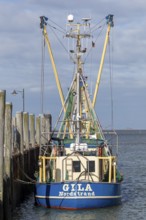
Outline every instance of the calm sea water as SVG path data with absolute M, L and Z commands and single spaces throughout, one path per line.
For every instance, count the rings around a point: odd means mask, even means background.
M 124 175 L 124 180 L 122 186 L 122 204 L 119 206 L 107 208 L 103 208 L 94 210 L 78 211 L 65 211 L 59 210 L 47 209 L 40 207 L 34 207 L 34 199 L 32 194 L 22 203 L 20 207 L 16 208 L 13 214 L 13 220 L 33 220 L 31 219 L 38 220 L 73 220 L 71 219 L 79 220 L 83 219 L 84 220 L 128 220 L 146 220 L 146 131 L 144 132 L 138 131 L 128 132 L 122 131 L 124 132 L 119 132 L 119 165 Z

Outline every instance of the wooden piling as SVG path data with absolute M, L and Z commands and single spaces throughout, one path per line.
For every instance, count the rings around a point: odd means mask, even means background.
M 18 133 L 20 137 L 19 150 L 22 155 L 23 153 L 24 148 L 23 141 L 23 113 L 21 112 L 16 112 L 16 125 Z
M 6 91 L 4 90 L 0 90 L 0 219 L 3 220 L 3 190 L 4 190 L 3 186 L 4 186 L 3 182 L 3 178 L 4 164 L 4 158 L 3 160 L 4 156 L 4 132 L 5 116 L 5 97 Z
M 4 154 L 4 213 L 5 219 L 6 219 L 10 220 L 11 218 L 12 197 L 12 186 L 11 171 L 12 167 L 11 163 L 12 151 L 12 104 L 10 103 L 6 103 L 5 108 L 5 122 L 4 141 L 5 145 Z
M 23 138 L 25 151 L 24 152 L 24 172 L 29 175 L 30 173 L 30 159 L 31 161 L 30 157 L 29 146 L 30 148 L 29 139 L 29 116 L 28 112 L 23 112 Z
M 51 123 L 52 119 L 51 121 L 51 115 L 49 114 L 43 114 L 41 118 L 41 142 L 42 144 L 46 144 L 48 141 L 49 139 L 50 141 L 51 124 L 52 122 Z
M 36 142 L 39 147 L 40 144 L 41 132 L 40 128 L 41 130 L 40 124 L 41 126 L 41 120 L 39 115 L 37 118 L 36 116 Z
M 18 153 L 17 139 L 16 141 L 17 132 L 16 119 L 16 117 L 13 117 L 12 120 L 12 141 L 13 145 L 12 148 L 12 152 L 14 155 L 17 151 Z
M 50 140 L 51 135 L 51 131 L 52 127 L 51 129 L 52 123 L 52 118 L 50 114 L 45 114 L 46 130 L 46 132 L 48 140 Z
M 44 115 L 41 115 L 41 144 L 45 145 L 47 141 L 46 135 L 45 131 L 46 131 L 45 119 Z
M 4 140 L 5 146 L 4 156 L 5 154 L 4 159 L 4 166 L 5 174 L 9 179 L 10 177 L 11 170 L 10 168 L 11 166 L 10 165 L 12 153 L 12 104 L 10 103 L 6 103 L 5 110 L 5 130 L 4 134 L 5 132 L 4 138 L 5 136 Z
M 32 147 L 35 147 L 35 115 L 34 114 L 30 114 L 29 116 L 30 124 L 30 142 Z
M 24 178 L 23 172 L 24 170 L 24 154 L 23 156 L 24 151 L 23 136 L 23 113 L 21 112 L 16 112 L 16 125 L 18 133 L 20 139 L 19 142 L 19 146 L 18 144 L 19 148 L 20 155 L 19 158 L 19 178 L 23 180 Z
M 23 115 L 23 136 L 24 142 L 25 150 L 29 150 L 29 114 L 26 112 L 24 112 Z

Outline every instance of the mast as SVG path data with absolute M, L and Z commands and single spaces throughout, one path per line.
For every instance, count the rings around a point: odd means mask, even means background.
M 86 23 L 91 19 L 85 18 L 87 19 L 81 19 L 85 21 L 84 22 L 83 24 L 78 23 L 76 24 L 72 24 L 73 20 L 73 16 L 71 15 L 68 16 L 68 20 L 69 24 L 68 25 L 73 27 L 75 28 L 71 28 L 70 31 L 66 36 L 67 37 L 75 38 L 76 40 L 76 51 L 73 53 L 75 53 L 76 67 L 76 97 L 77 95 L 76 102 L 76 126 L 77 130 L 76 137 L 76 144 L 79 145 L 80 145 L 80 141 L 81 137 L 80 138 L 81 124 L 81 116 L 82 112 L 81 105 L 81 90 L 80 85 L 82 70 L 82 65 L 83 63 L 81 58 L 83 53 L 87 52 L 86 51 L 86 47 L 84 50 L 82 50 L 81 45 L 81 39 L 83 38 L 90 37 L 90 35 L 85 33 L 81 33 L 80 31 L 82 26 L 87 26 L 90 24 Z
M 77 59 L 77 78 L 76 76 L 77 84 L 77 92 L 76 90 L 77 94 L 77 113 L 76 117 L 77 123 L 77 129 L 76 144 L 79 145 L 80 143 L 80 117 L 81 119 L 80 112 L 80 75 L 82 71 L 81 61 L 81 57 L 80 53 L 81 49 L 80 32 L 80 24 L 77 24 L 77 42 L 76 49 L 77 53 L 76 51 L 77 55 L 76 53 Z

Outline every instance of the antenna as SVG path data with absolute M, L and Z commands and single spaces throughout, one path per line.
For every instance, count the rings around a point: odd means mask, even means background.
M 90 20 L 92 19 L 90 18 L 82 18 L 82 20 L 86 23 Z

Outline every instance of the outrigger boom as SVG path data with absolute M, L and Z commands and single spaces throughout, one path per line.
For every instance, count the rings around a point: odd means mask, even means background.
M 93 100 L 92 105 L 93 103 L 93 108 L 95 107 L 96 99 L 98 92 L 100 82 L 103 66 L 105 57 L 108 41 L 109 43 L 110 33 L 111 27 L 115 26 L 114 25 L 113 20 L 113 15 L 109 15 L 106 17 L 107 21 L 107 29 L 104 45 L 102 55 L 100 63 L 99 71 L 98 72 L 96 84 L 95 89 Z

